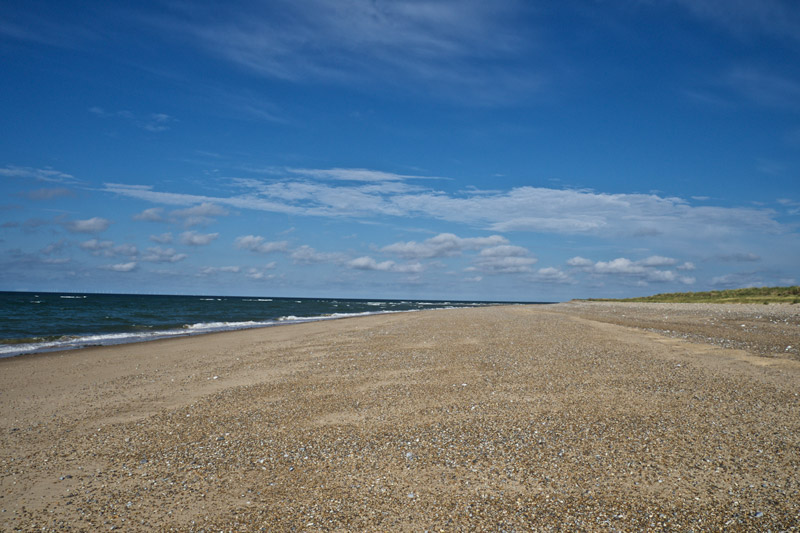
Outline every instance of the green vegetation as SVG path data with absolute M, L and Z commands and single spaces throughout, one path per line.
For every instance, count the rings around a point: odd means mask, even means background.
M 671 293 L 658 294 L 650 296 L 622 299 L 591 299 L 588 301 L 642 302 L 671 303 L 757 303 L 761 304 L 776 303 L 787 303 L 796 304 L 800 303 L 800 286 L 792 286 L 788 287 L 763 287 L 701 292 Z

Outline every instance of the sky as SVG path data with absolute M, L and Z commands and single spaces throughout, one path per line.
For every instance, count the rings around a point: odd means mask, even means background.
M 4 0 L 0 14 L 0 290 L 522 301 L 556 300 L 800 284 L 800 4 L 792 0 L 495 0 L 252 0 L 76 1 Z

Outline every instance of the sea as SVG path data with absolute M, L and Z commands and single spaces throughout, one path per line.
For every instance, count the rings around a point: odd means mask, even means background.
M 35 353 L 66 350 L 94 346 L 120 344 L 214 332 L 273 326 L 385 313 L 409 312 L 423 310 L 496 305 L 506 302 L 333 299 L 307 298 L 155 295 L 25 292 L 0 292 L 0 358 Z

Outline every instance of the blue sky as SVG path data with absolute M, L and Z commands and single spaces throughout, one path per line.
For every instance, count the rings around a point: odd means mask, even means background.
M 78 2 L 15 0 L 0 3 L 0 195 L 0 290 L 12 290 L 539 301 L 800 283 L 800 4 L 791 1 L 651 0 L 494 1 L 375 0 Z

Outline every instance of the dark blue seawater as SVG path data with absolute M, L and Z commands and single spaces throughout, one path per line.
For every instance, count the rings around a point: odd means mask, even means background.
M 29 353 L 144 341 L 167 337 L 331 319 L 370 314 L 442 308 L 482 306 L 501 302 L 463 302 L 435 301 L 280 298 L 191 296 L 47 293 L 0 292 L 0 358 Z

